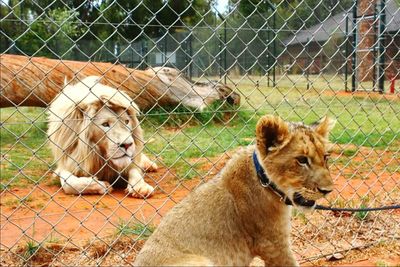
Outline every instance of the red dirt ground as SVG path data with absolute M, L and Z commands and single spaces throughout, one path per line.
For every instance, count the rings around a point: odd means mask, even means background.
M 167 168 L 162 168 L 154 173 L 148 173 L 146 180 L 154 186 L 157 180 L 158 189 L 155 195 L 145 201 L 127 196 L 123 190 L 115 190 L 110 195 L 100 196 L 95 195 L 77 196 L 66 195 L 56 186 L 50 186 L 42 184 L 33 188 L 19 189 L 15 188 L 8 192 L 4 193 L 1 199 L 1 245 L 4 250 L 15 249 L 19 243 L 26 242 L 28 237 L 40 242 L 56 237 L 65 240 L 77 247 L 81 247 L 90 240 L 111 235 L 121 219 L 127 220 L 135 218 L 143 222 L 157 225 L 163 215 L 194 188 L 204 181 L 197 179 L 182 181 L 175 180 L 174 175 Z M 336 190 L 330 197 L 331 201 L 338 197 L 348 200 L 358 200 L 365 195 L 376 195 L 383 191 L 389 192 L 398 185 L 400 174 L 387 172 L 387 167 L 397 163 L 392 161 L 394 154 L 388 151 L 372 151 L 368 148 L 360 148 L 356 155 L 350 159 L 352 164 L 344 166 L 337 162 L 332 169 L 332 175 L 335 180 Z M 217 164 L 205 163 L 203 169 L 210 170 L 210 174 L 215 174 L 222 168 L 229 157 L 225 155 L 215 160 Z M 375 164 L 369 169 L 361 170 L 355 163 L 365 161 L 367 156 Z M 354 259 L 354 266 L 366 266 L 375 262 L 365 259 Z M 352 173 L 357 172 L 368 179 L 347 179 L 346 172 Z M 384 256 L 388 263 L 400 264 L 400 258 L 389 259 L 383 252 L 379 257 L 380 261 Z M 340 154 L 348 147 L 337 147 L 332 157 L 344 157 Z M 10 204 L 27 195 L 30 197 L 22 204 Z M 374 172 L 369 171 L 373 168 Z
M 397 93 L 392 94 L 388 92 L 381 94 L 377 92 L 365 91 L 360 91 L 350 92 L 342 91 L 325 90 L 323 94 L 341 97 L 351 97 L 366 98 L 378 100 L 380 99 L 384 99 L 394 101 L 392 100 L 397 101 L 396 100 L 400 101 L 400 91 L 398 90 L 397 89 Z

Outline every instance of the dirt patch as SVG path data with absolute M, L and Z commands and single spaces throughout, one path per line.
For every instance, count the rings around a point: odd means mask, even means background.
M 305 266 L 383 266 L 400 266 L 400 241 L 391 241 L 393 242 L 382 243 L 374 245 L 369 247 L 357 249 L 352 250 L 345 253 L 340 253 L 343 258 L 338 260 L 331 260 L 334 259 L 330 256 L 317 260 L 308 262 L 303 264 Z
M 171 208 L 191 191 L 220 171 L 234 151 L 214 158 L 202 159 L 187 159 L 192 163 L 200 163 L 201 169 L 207 173 L 206 177 L 180 181 L 171 169 L 161 167 L 157 172 L 146 174 L 145 180 L 157 188 L 155 196 L 145 200 L 131 198 L 122 190 L 116 190 L 105 196 L 90 195 L 82 196 L 65 195 L 58 186 L 52 186 L 45 182 L 31 188 L 9 189 L 1 192 L 1 250 L 0 250 L 2 265 L 20 265 L 24 263 L 43 266 L 76 265 L 130 265 L 144 242 L 140 235 L 134 234 L 125 235 L 116 231 L 122 222 L 139 222 L 145 225 L 157 225 L 162 217 Z M 365 214 L 341 213 L 318 211 L 306 214 L 295 210 L 293 218 L 293 245 L 297 259 L 304 264 L 331 265 L 342 262 L 310 261 L 315 256 L 328 255 L 338 251 L 345 251 L 343 264 L 358 263 L 362 264 L 365 259 L 364 250 L 356 252 L 353 260 L 352 248 L 368 246 L 377 242 L 391 240 L 398 247 L 400 211 L 385 211 Z M 362 204 L 377 206 L 396 204 L 400 198 L 399 183 L 400 178 L 394 152 L 360 147 L 336 146 L 332 157 L 337 160 L 331 168 L 337 190 L 320 204 L 358 207 Z M 383 253 L 375 260 L 398 264 L 398 258 L 391 258 Z M 348 150 L 352 150 L 351 154 L 345 155 Z
M 347 92 L 342 90 L 338 91 L 328 90 L 322 91 L 325 95 L 341 97 L 354 97 L 367 99 L 382 100 L 382 99 L 387 100 L 400 101 L 400 93 L 391 94 L 387 92 L 381 94 L 378 92 L 364 91 L 360 91 L 350 92 L 352 91 Z

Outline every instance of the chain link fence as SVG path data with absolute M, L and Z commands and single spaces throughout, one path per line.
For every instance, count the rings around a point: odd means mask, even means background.
M 277 114 L 286 120 L 312 123 L 327 114 L 339 121 L 330 136 L 334 146 L 330 167 L 336 190 L 321 203 L 338 207 L 373 207 L 398 204 L 400 197 L 400 87 L 400 13 L 398 0 L 282 1 L 277 0 L 181 1 L 151 0 L 119 1 L 110 0 L 88 1 L 62 0 L 58 1 L 0 0 L 1 54 L 0 186 L 1 208 L 1 263 L 5 265 L 129 265 L 166 212 L 195 188 L 216 174 L 239 147 L 253 144 L 256 120 L 265 114 Z M 54 158 L 50 148 L 52 140 L 49 124 L 62 122 L 65 114 L 58 112 L 59 121 L 48 107 L 65 83 L 70 86 L 94 74 L 103 78 L 101 82 L 126 93 L 125 100 L 136 102 L 142 112 L 125 110 L 130 121 L 145 131 L 143 152 L 150 160 L 134 161 L 135 169 L 148 168 L 152 161 L 158 165 L 144 172 L 144 181 L 155 190 L 153 196 L 144 199 L 132 197 L 132 191 L 125 190 L 128 178 L 120 184 L 112 179 L 113 191 L 96 194 L 65 194 L 65 181 L 55 176 L 63 156 Z M 344 253 L 356 248 L 361 249 L 379 243 L 399 242 L 400 220 L 398 211 L 358 212 L 353 213 L 316 211 L 309 214 L 294 209 L 292 235 L 294 252 L 301 263 L 317 260 L 337 252 Z M 73 130 L 75 126 L 83 124 L 83 117 L 64 121 L 70 131 L 54 145 L 68 154 L 70 148 L 64 147 L 72 133 L 82 142 L 90 142 L 81 134 L 88 129 Z M 122 142 L 107 136 L 97 140 L 96 146 L 105 140 L 109 146 L 124 146 L 127 152 L 132 143 L 127 136 Z M 77 163 L 77 176 L 100 175 L 101 170 L 89 171 Z M 80 96 L 65 94 L 64 104 Z M 106 157 L 103 152 L 88 152 L 100 158 Z M 115 91 L 110 99 L 120 94 Z M 95 93 L 89 90 L 87 96 Z

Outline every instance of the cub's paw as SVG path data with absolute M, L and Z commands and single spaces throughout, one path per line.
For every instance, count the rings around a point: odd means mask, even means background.
M 127 189 L 126 189 L 129 194 L 133 197 L 138 198 L 143 198 L 150 197 L 154 192 L 154 188 L 150 185 L 144 182 L 140 182 L 136 184 L 132 186 L 133 185 L 128 185 Z

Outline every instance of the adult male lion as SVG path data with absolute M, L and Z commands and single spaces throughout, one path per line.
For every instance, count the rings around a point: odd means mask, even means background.
M 63 90 L 53 101 L 49 109 L 49 124 L 48 135 L 52 151 L 57 164 L 55 174 L 60 177 L 62 188 L 66 194 L 103 194 L 113 188 L 109 185 L 121 181 L 125 182 L 127 191 L 134 197 L 147 197 L 153 193 L 154 188 L 144 181 L 141 168 L 152 170 L 157 168 L 156 164 L 148 159 L 142 152 L 143 146 L 143 139 L 142 130 L 136 116 L 139 109 L 130 97 L 124 93 L 108 86 L 99 83 L 100 77 L 90 76 L 75 84 L 66 86 Z

